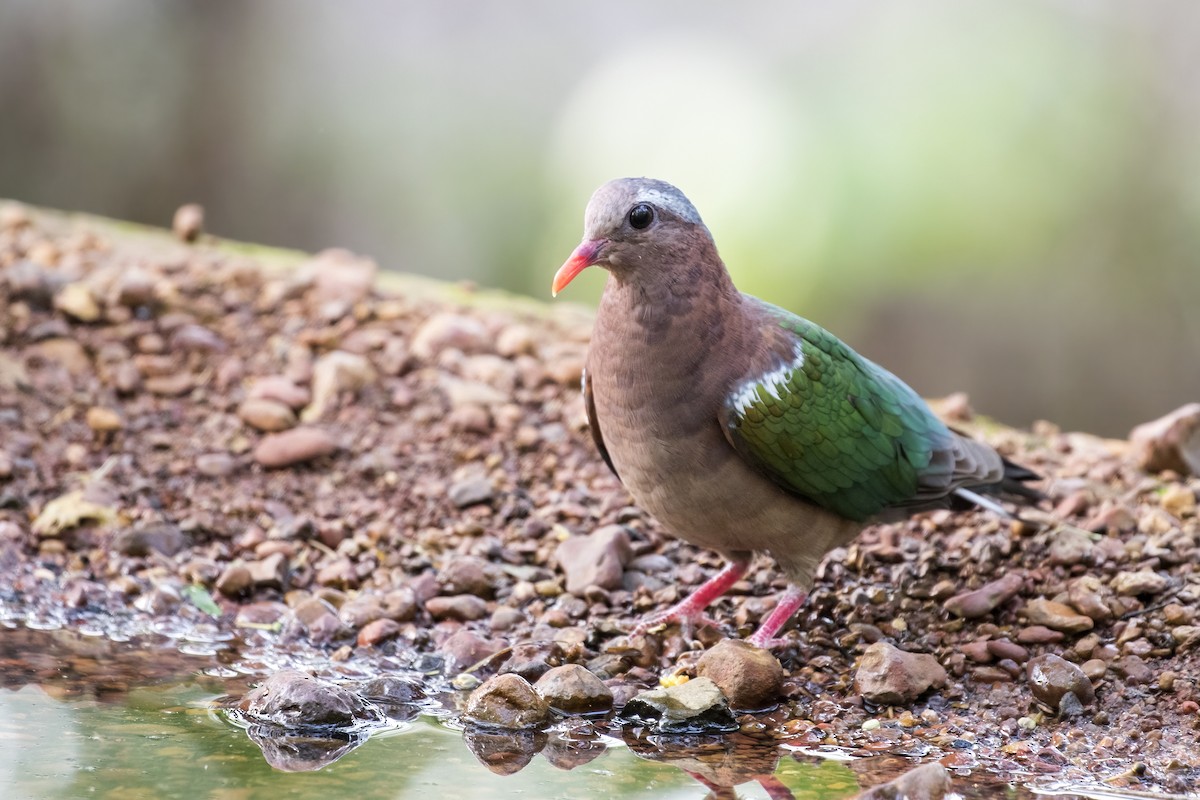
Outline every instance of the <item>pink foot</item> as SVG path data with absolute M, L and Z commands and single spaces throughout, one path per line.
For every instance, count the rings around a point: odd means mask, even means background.
M 775 636 L 806 600 L 807 593 L 794 586 L 789 586 L 757 630 L 746 640 L 752 645 L 766 649 L 771 649 L 784 645 L 786 641 Z
M 649 616 L 634 628 L 634 634 L 643 634 L 658 626 L 673 622 L 681 622 L 685 637 L 690 638 L 694 628 L 709 625 L 716 627 L 717 623 L 703 612 L 707 606 L 723 594 L 746 574 L 749 567 L 749 559 L 729 562 L 721 571 L 705 582 L 691 594 L 669 609 Z

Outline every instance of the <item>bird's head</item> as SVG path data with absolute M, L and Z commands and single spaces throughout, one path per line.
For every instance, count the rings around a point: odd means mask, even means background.
M 584 269 L 593 265 L 601 266 L 619 278 L 639 281 L 674 280 L 679 277 L 660 273 L 671 265 L 694 262 L 698 248 L 712 247 L 712 237 L 695 208 L 679 189 L 664 181 L 646 178 L 623 178 L 610 181 L 595 191 L 586 208 L 583 240 L 554 276 L 551 290 L 555 296 Z

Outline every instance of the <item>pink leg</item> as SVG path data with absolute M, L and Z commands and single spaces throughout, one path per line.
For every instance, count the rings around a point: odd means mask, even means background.
M 722 570 L 705 582 L 691 594 L 671 608 L 659 613 L 651 615 L 636 626 L 634 633 L 644 633 L 659 625 L 671 622 L 681 622 L 684 626 L 686 635 L 690 637 L 691 626 L 717 625 L 714 621 L 703 613 L 707 606 L 722 595 L 746 574 L 749 567 L 749 558 L 740 560 L 730 561 Z
M 751 635 L 747 641 L 752 645 L 766 649 L 781 645 L 784 641 L 775 637 L 780 630 L 806 600 L 807 593 L 795 586 L 790 585 L 755 633 Z

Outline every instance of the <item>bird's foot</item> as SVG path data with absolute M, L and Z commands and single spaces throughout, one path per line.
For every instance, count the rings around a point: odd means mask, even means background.
M 776 605 L 763 621 L 758 629 L 745 641 L 754 646 L 769 650 L 785 645 L 787 640 L 775 636 L 806 600 L 807 593 L 794 586 L 790 586 L 779 599 Z
M 681 623 L 685 637 L 690 639 L 697 628 L 707 626 L 720 627 L 713 619 L 704 613 L 708 605 L 727 591 L 730 587 L 744 576 L 749 567 L 749 558 L 729 562 L 721 571 L 706 581 L 691 594 L 669 609 L 649 616 L 634 628 L 634 634 L 643 634 L 658 626 L 674 622 Z

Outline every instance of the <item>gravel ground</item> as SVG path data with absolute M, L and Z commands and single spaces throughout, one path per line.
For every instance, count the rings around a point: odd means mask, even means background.
M 631 501 L 591 447 L 577 387 L 590 324 L 585 311 L 377 273 L 374 262 L 340 250 L 309 257 L 232 245 L 202 235 L 196 209 L 177 216 L 176 236 L 10 204 L 0 205 L 0 611 L 5 621 L 72 626 L 109 619 L 110 630 L 155 621 L 251 636 L 283 651 L 340 665 L 384 655 L 439 663 L 448 678 L 467 670 L 482 679 L 502 668 L 534 678 L 550 664 L 582 664 L 609 684 L 618 704 L 667 675 L 694 674 L 697 658 L 722 635 L 707 629 L 688 642 L 674 629 L 635 638 L 625 634 L 637 616 L 673 602 L 718 567 L 720 559 L 671 539 Z M 936 404 L 948 419 L 1045 475 L 1048 501 L 1013 524 L 982 512 L 936 511 L 868 530 L 852 546 L 832 552 L 784 650 L 783 705 L 761 719 L 770 737 L 795 744 L 937 757 L 951 769 L 984 769 L 1017 779 L 1103 780 L 1112 788 L 1190 791 L 1200 778 L 1199 480 L 1172 470 L 1144 472 L 1130 443 L 1061 431 L 1048 422 L 1020 432 L 974 417 L 964 397 Z M 933 690 L 880 694 L 856 674 L 869 646 L 932 655 Z M 764 559 L 714 610 L 731 635 L 750 633 L 784 583 Z

